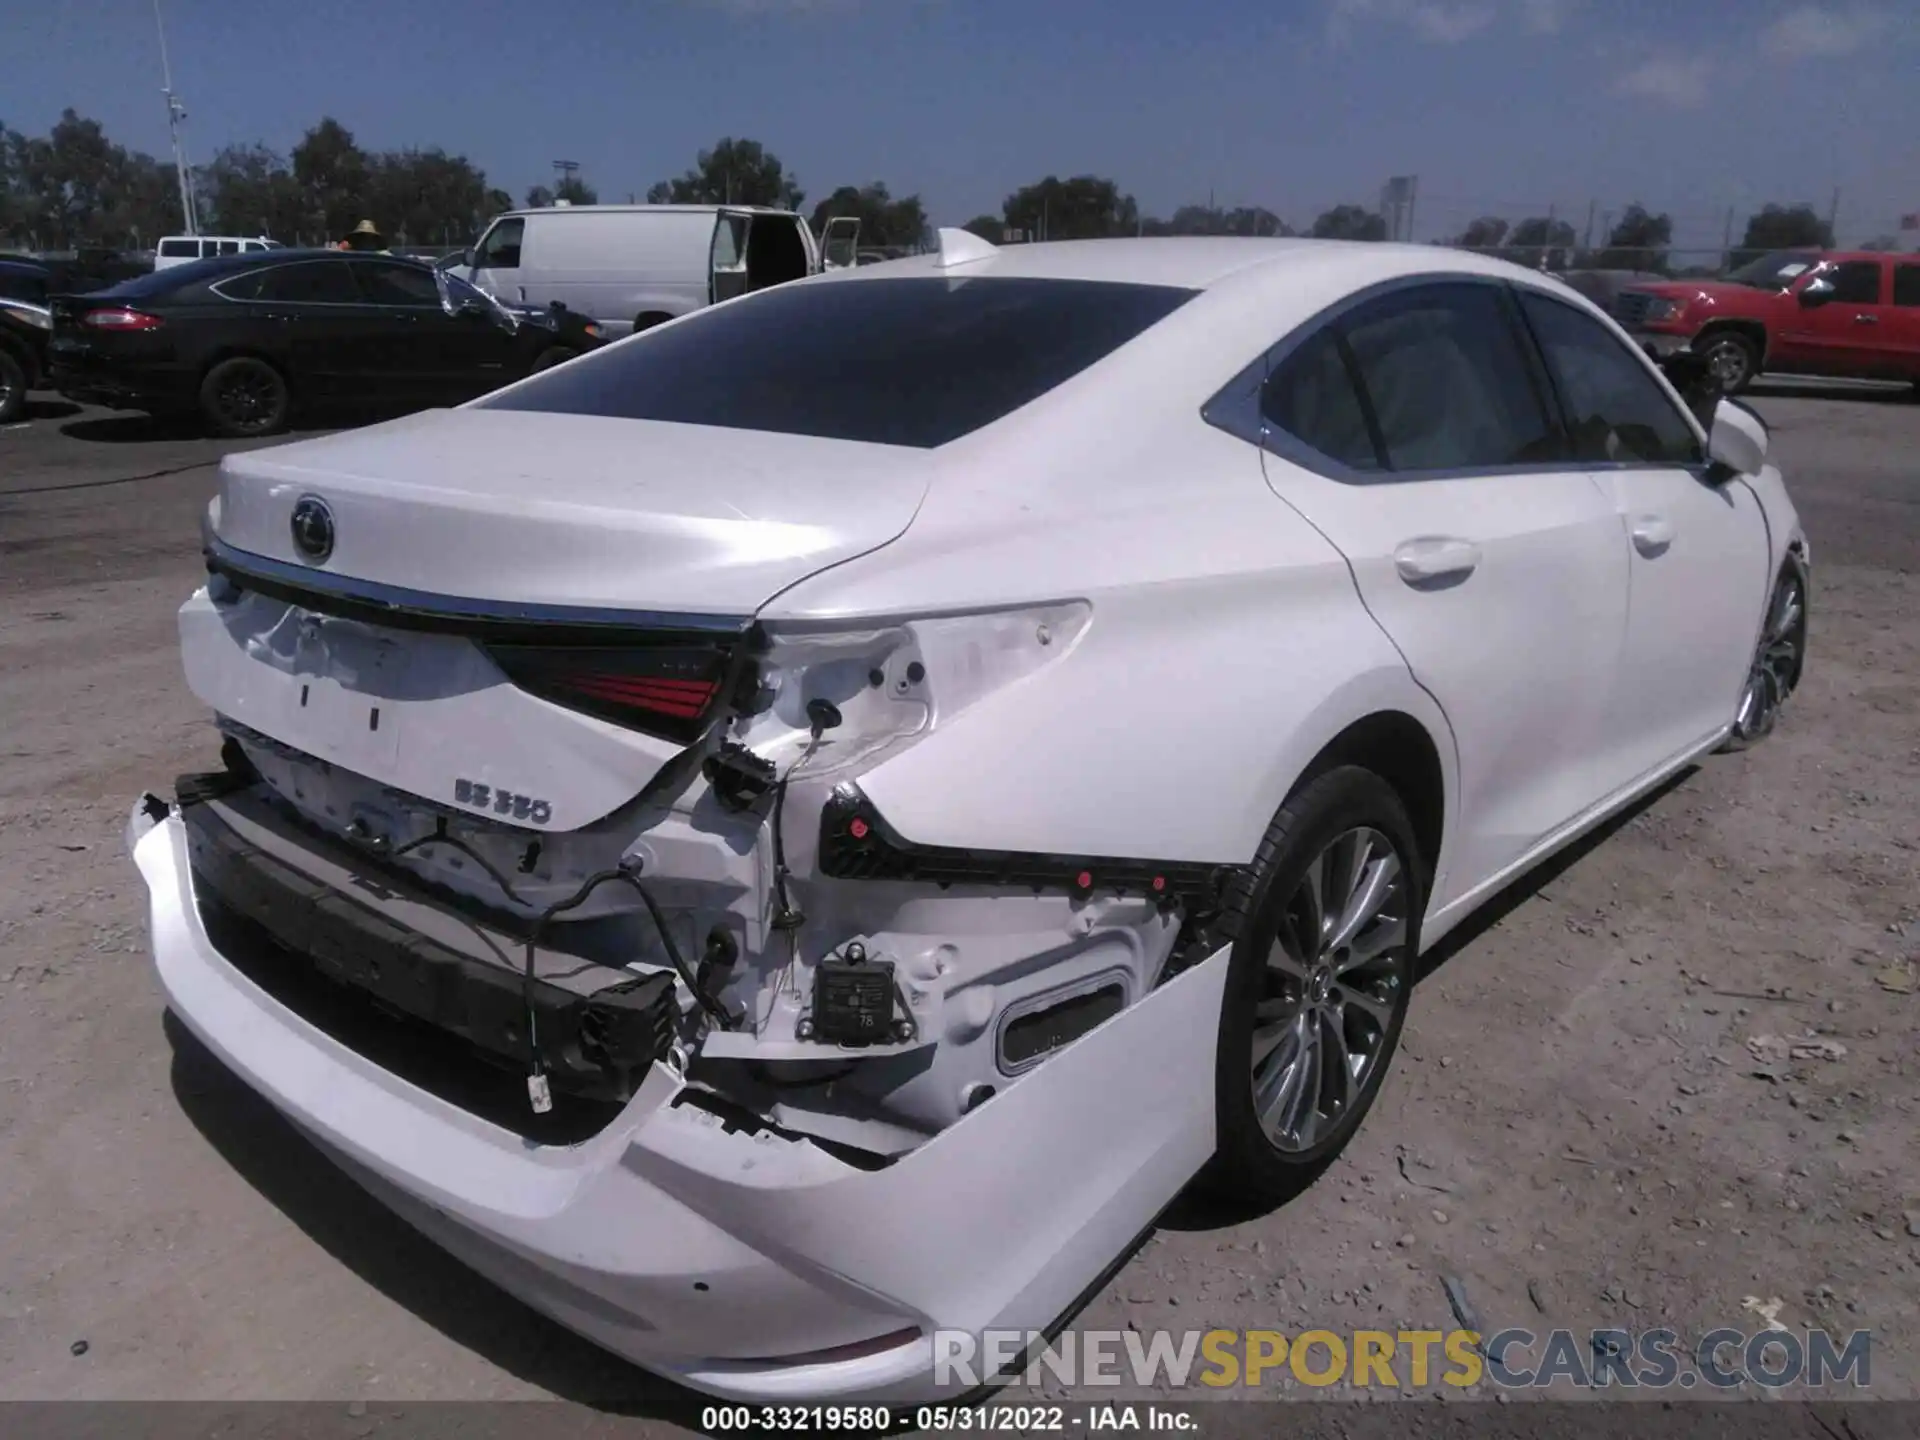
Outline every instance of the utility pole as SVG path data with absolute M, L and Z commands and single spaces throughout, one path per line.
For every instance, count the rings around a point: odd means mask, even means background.
M 167 104 L 170 135 L 183 213 L 183 226 L 188 235 L 198 235 L 196 211 L 193 200 L 189 169 L 180 129 L 181 124 L 186 118 L 186 111 L 172 89 L 169 62 L 159 0 L 154 0 L 154 10 L 163 68 L 163 94 Z
M 1590 200 L 1589 208 L 1582 245 L 1583 250 L 1591 252 L 1597 201 Z

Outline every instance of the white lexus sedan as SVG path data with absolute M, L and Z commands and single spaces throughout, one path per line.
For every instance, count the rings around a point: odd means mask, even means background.
M 1417 957 L 1516 876 L 1705 753 L 1766 735 L 1803 664 L 1810 553 L 1757 417 L 1728 401 L 1697 416 L 1611 319 L 1550 277 L 1448 249 L 1288 240 L 1149 239 L 1007 248 L 944 231 L 940 253 L 827 275 L 715 306 L 455 409 L 227 458 L 206 525 L 207 581 L 179 613 L 186 676 L 223 731 L 222 767 L 137 803 L 129 839 L 150 893 L 153 951 L 172 1008 L 205 1045 L 398 1213 L 510 1292 L 622 1356 L 711 1395 L 742 1401 L 892 1400 L 931 1396 L 936 1330 L 1045 1329 L 1073 1307 L 1195 1176 L 1246 1199 L 1277 1198 L 1350 1139 L 1379 1091 L 1405 1020 Z

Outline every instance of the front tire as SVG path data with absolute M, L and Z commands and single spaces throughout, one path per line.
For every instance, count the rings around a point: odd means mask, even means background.
M 1699 344 L 1698 349 L 1719 387 L 1721 394 L 1731 396 L 1744 392 L 1759 374 L 1761 358 L 1760 349 L 1749 336 L 1734 330 L 1722 330 L 1711 334 Z
M 1344 765 L 1317 776 L 1290 797 L 1271 823 L 1249 876 L 1227 903 L 1236 918 L 1216 1050 L 1216 1153 L 1202 1181 L 1215 1194 L 1271 1207 L 1289 1197 L 1350 1140 L 1376 1097 L 1398 1044 L 1412 988 L 1425 895 L 1424 868 L 1404 804 L 1389 784 L 1368 770 Z
M 1807 577 L 1798 564 L 1789 563 L 1776 581 L 1730 733 L 1721 748 L 1725 751 L 1745 750 L 1771 735 L 1783 706 L 1799 682 L 1804 665 L 1807 630 Z
M 287 382 L 280 372 L 267 362 L 249 355 L 224 359 L 210 369 L 202 383 L 199 397 L 202 416 L 215 434 L 227 438 L 250 438 L 274 434 L 285 426 L 291 407 L 291 396 Z

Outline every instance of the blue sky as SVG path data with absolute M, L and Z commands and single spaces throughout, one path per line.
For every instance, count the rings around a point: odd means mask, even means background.
M 1675 214 L 1678 243 L 1718 246 L 1724 216 L 1775 199 L 1828 205 L 1838 186 L 1842 242 L 1887 231 L 1920 204 L 1920 8 L 1913 0 L 1789 4 L 1761 0 L 847 0 L 163 0 L 176 87 L 187 103 L 189 156 L 199 162 L 225 143 L 259 138 L 284 153 L 321 114 L 333 113 L 369 148 L 437 145 L 466 154 L 517 197 L 566 157 L 611 201 L 687 167 L 698 149 L 725 133 L 760 138 L 794 170 L 812 202 L 840 184 L 884 180 L 898 193 L 921 192 L 936 222 L 959 224 L 1044 173 L 1112 175 L 1153 214 L 1192 200 L 1265 204 L 1298 226 L 1341 200 L 1375 204 L 1388 175 L 1418 174 L 1417 238 L 1453 233 L 1475 214 L 1557 213 L 1584 229 L 1590 203 L 1602 214 L 1636 200 Z M 162 155 L 167 143 L 151 0 L 0 0 L 0 121 L 42 133 L 66 105 L 100 119 L 117 140 Z

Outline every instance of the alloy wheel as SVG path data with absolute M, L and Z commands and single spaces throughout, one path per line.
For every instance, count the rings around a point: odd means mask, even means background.
M 1783 574 L 1775 589 L 1734 721 L 1734 737 L 1745 743 L 1763 738 L 1772 731 L 1782 706 L 1792 692 L 1800 672 L 1805 643 L 1806 613 L 1804 587 L 1797 573 Z
M 277 409 L 277 386 L 271 376 L 253 369 L 240 369 L 228 378 L 219 391 L 218 404 L 223 417 L 237 428 L 256 428 L 271 421 Z
M 1359 1106 L 1378 1080 L 1401 993 L 1409 983 L 1406 862 L 1387 835 L 1369 827 L 1342 832 L 1310 863 L 1285 907 L 1265 963 L 1252 1037 L 1252 1082 L 1255 1113 L 1270 1144 L 1284 1153 L 1311 1150 Z
M 1753 363 L 1751 353 L 1746 343 L 1738 338 L 1728 336 L 1710 345 L 1707 351 L 1707 359 L 1710 370 L 1723 393 L 1734 393 L 1741 389 L 1749 378 Z

